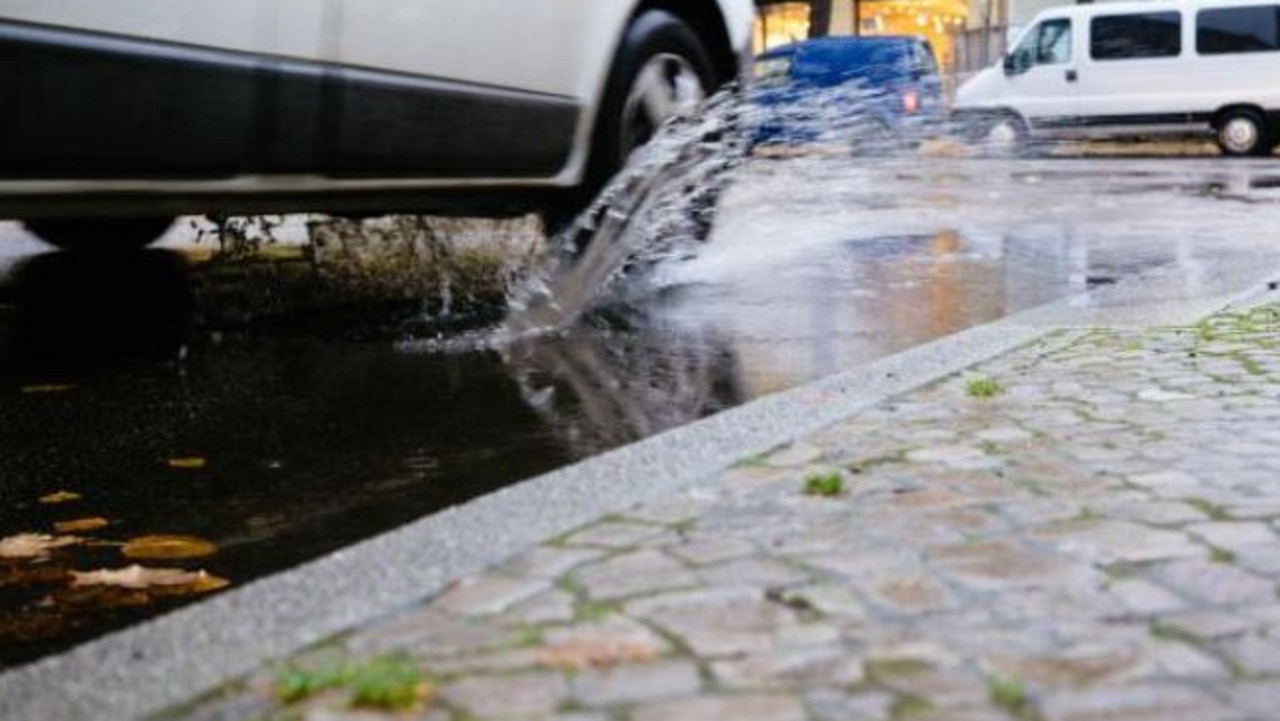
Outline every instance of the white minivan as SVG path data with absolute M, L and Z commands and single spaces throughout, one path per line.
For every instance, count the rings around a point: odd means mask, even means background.
M 1260 0 L 1151 0 L 1143 2 L 1085 4 L 1047 9 L 1036 16 L 999 65 L 984 70 L 959 88 L 953 107 L 956 119 L 971 139 L 1006 144 L 1038 139 L 1213 134 L 1225 155 L 1268 155 L 1280 140 L 1280 2 Z
M 358 214 L 390 210 L 437 210 L 496 213 L 579 204 L 670 114 L 690 107 L 745 66 L 755 8 L 751 0 L 0 0 L 0 218 L 19 218 L 47 239 L 70 248 L 144 244 L 177 214 L 312 211 Z

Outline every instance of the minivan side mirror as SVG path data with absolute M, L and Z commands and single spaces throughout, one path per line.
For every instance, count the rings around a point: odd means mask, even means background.
M 1003 63 L 1003 68 L 1005 76 L 1011 76 L 1025 73 L 1032 65 L 1030 52 L 1025 48 L 1019 48 L 1004 56 Z

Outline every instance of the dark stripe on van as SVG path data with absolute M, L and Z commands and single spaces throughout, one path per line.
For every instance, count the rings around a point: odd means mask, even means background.
M 244 174 L 314 173 L 340 176 L 545 177 L 557 174 L 568 160 L 581 109 L 572 98 L 455 82 L 425 77 L 26 24 L 0 21 L 0 94 L 6 110 L 0 114 L 0 178 L 216 178 Z
M 1198 113 L 1184 112 L 1180 113 L 1134 114 L 1097 116 L 1058 116 L 1032 119 L 1031 123 L 1035 128 L 1050 129 L 1142 125 L 1170 125 L 1208 122 L 1214 117 L 1212 113 Z

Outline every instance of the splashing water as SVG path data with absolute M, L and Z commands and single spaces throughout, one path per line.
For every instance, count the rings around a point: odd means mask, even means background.
M 693 256 L 709 232 L 718 200 L 733 171 L 757 148 L 771 145 L 837 147 L 850 156 L 889 156 L 910 145 L 905 128 L 886 128 L 873 111 L 884 102 L 882 94 L 853 82 L 840 87 L 809 90 L 784 104 L 771 103 L 756 89 L 727 88 L 709 99 L 693 114 L 670 119 L 649 143 L 636 151 L 595 200 L 568 228 L 549 240 L 543 253 L 507 294 L 507 317 L 499 327 L 446 337 L 400 343 L 402 350 L 424 352 L 462 352 L 481 349 L 503 349 L 522 339 L 564 330 L 594 305 L 642 289 L 639 283 L 619 282 L 648 276 L 636 272 L 666 260 Z
M 739 106 L 735 92 L 725 90 L 703 105 L 696 115 L 676 118 L 666 124 L 651 142 L 632 155 L 630 161 L 575 223 L 552 241 L 546 259 L 509 298 L 509 314 L 503 328 L 508 335 L 520 336 L 563 328 L 577 318 L 626 271 L 690 252 L 691 246 L 705 238 L 716 199 L 725 185 L 726 173 L 745 156 L 744 145 L 736 130 Z
M 708 234 L 717 199 L 727 183 L 728 172 L 746 156 L 746 144 L 738 129 L 741 104 L 737 90 L 728 88 L 709 99 L 693 114 L 670 119 L 650 142 L 632 154 L 625 166 L 570 226 L 550 240 L 541 258 L 534 262 L 529 273 L 507 293 L 508 316 L 499 327 L 455 336 L 405 342 L 398 346 L 404 351 L 443 352 L 504 348 L 519 340 L 565 329 L 608 292 L 627 272 L 652 265 L 666 258 L 687 256 Z

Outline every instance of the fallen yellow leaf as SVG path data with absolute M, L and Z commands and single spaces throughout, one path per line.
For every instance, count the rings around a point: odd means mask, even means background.
M 28 394 L 56 393 L 69 392 L 77 387 L 72 384 L 34 384 L 21 387 L 21 392 Z
M 170 535 L 152 535 L 132 539 L 125 544 L 122 552 L 127 558 L 141 560 L 166 560 L 187 559 L 208 556 L 217 552 L 218 548 L 214 543 L 194 536 Z
M 102 529 L 109 525 L 109 520 L 99 517 L 84 518 L 60 522 L 56 522 L 54 525 L 55 530 L 60 533 L 81 533 L 90 532 Z
M 230 585 L 230 581 L 224 578 L 213 575 L 203 571 L 198 571 L 198 577 L 194 582 L 180 586 L 168 586 L 152 589 L 152 593 L 158 595 L 175 595 L 198 594 L 206 593 L 222 589 Z
M 71 536 L 56 537 L 48 535 L 26 533 L 0 539 L 0 558 L 19 559 L 37 559 L 47 557 L 51 551 L 55 549 L 80 543 L 82 539 Z
M 180 569 L 162 568 L 147 568 L 136 564 L 123 569 L 104 569 L 88 572 L 72 571 L 72 588 L 79 588 L 93 586 L 108 586 L 144 590 L 154 593 L 169 593 L 174 594 L 207 592 L 228 586 L 229 582 L 224 579 L 211 575 L 204 571 L 188 571 Z
M 78 493 L 63 490 L 46 495 L 38 499 L 40 503 L 49 505 L 65 503 L 82 499 L 82 495 Z
M 203 469 L 207 464 L 206 459 L 201 457 L 188 457 L 184 458 L 174 458 L 168 459 L 167 463 L 170 468 L 188 470 Z

